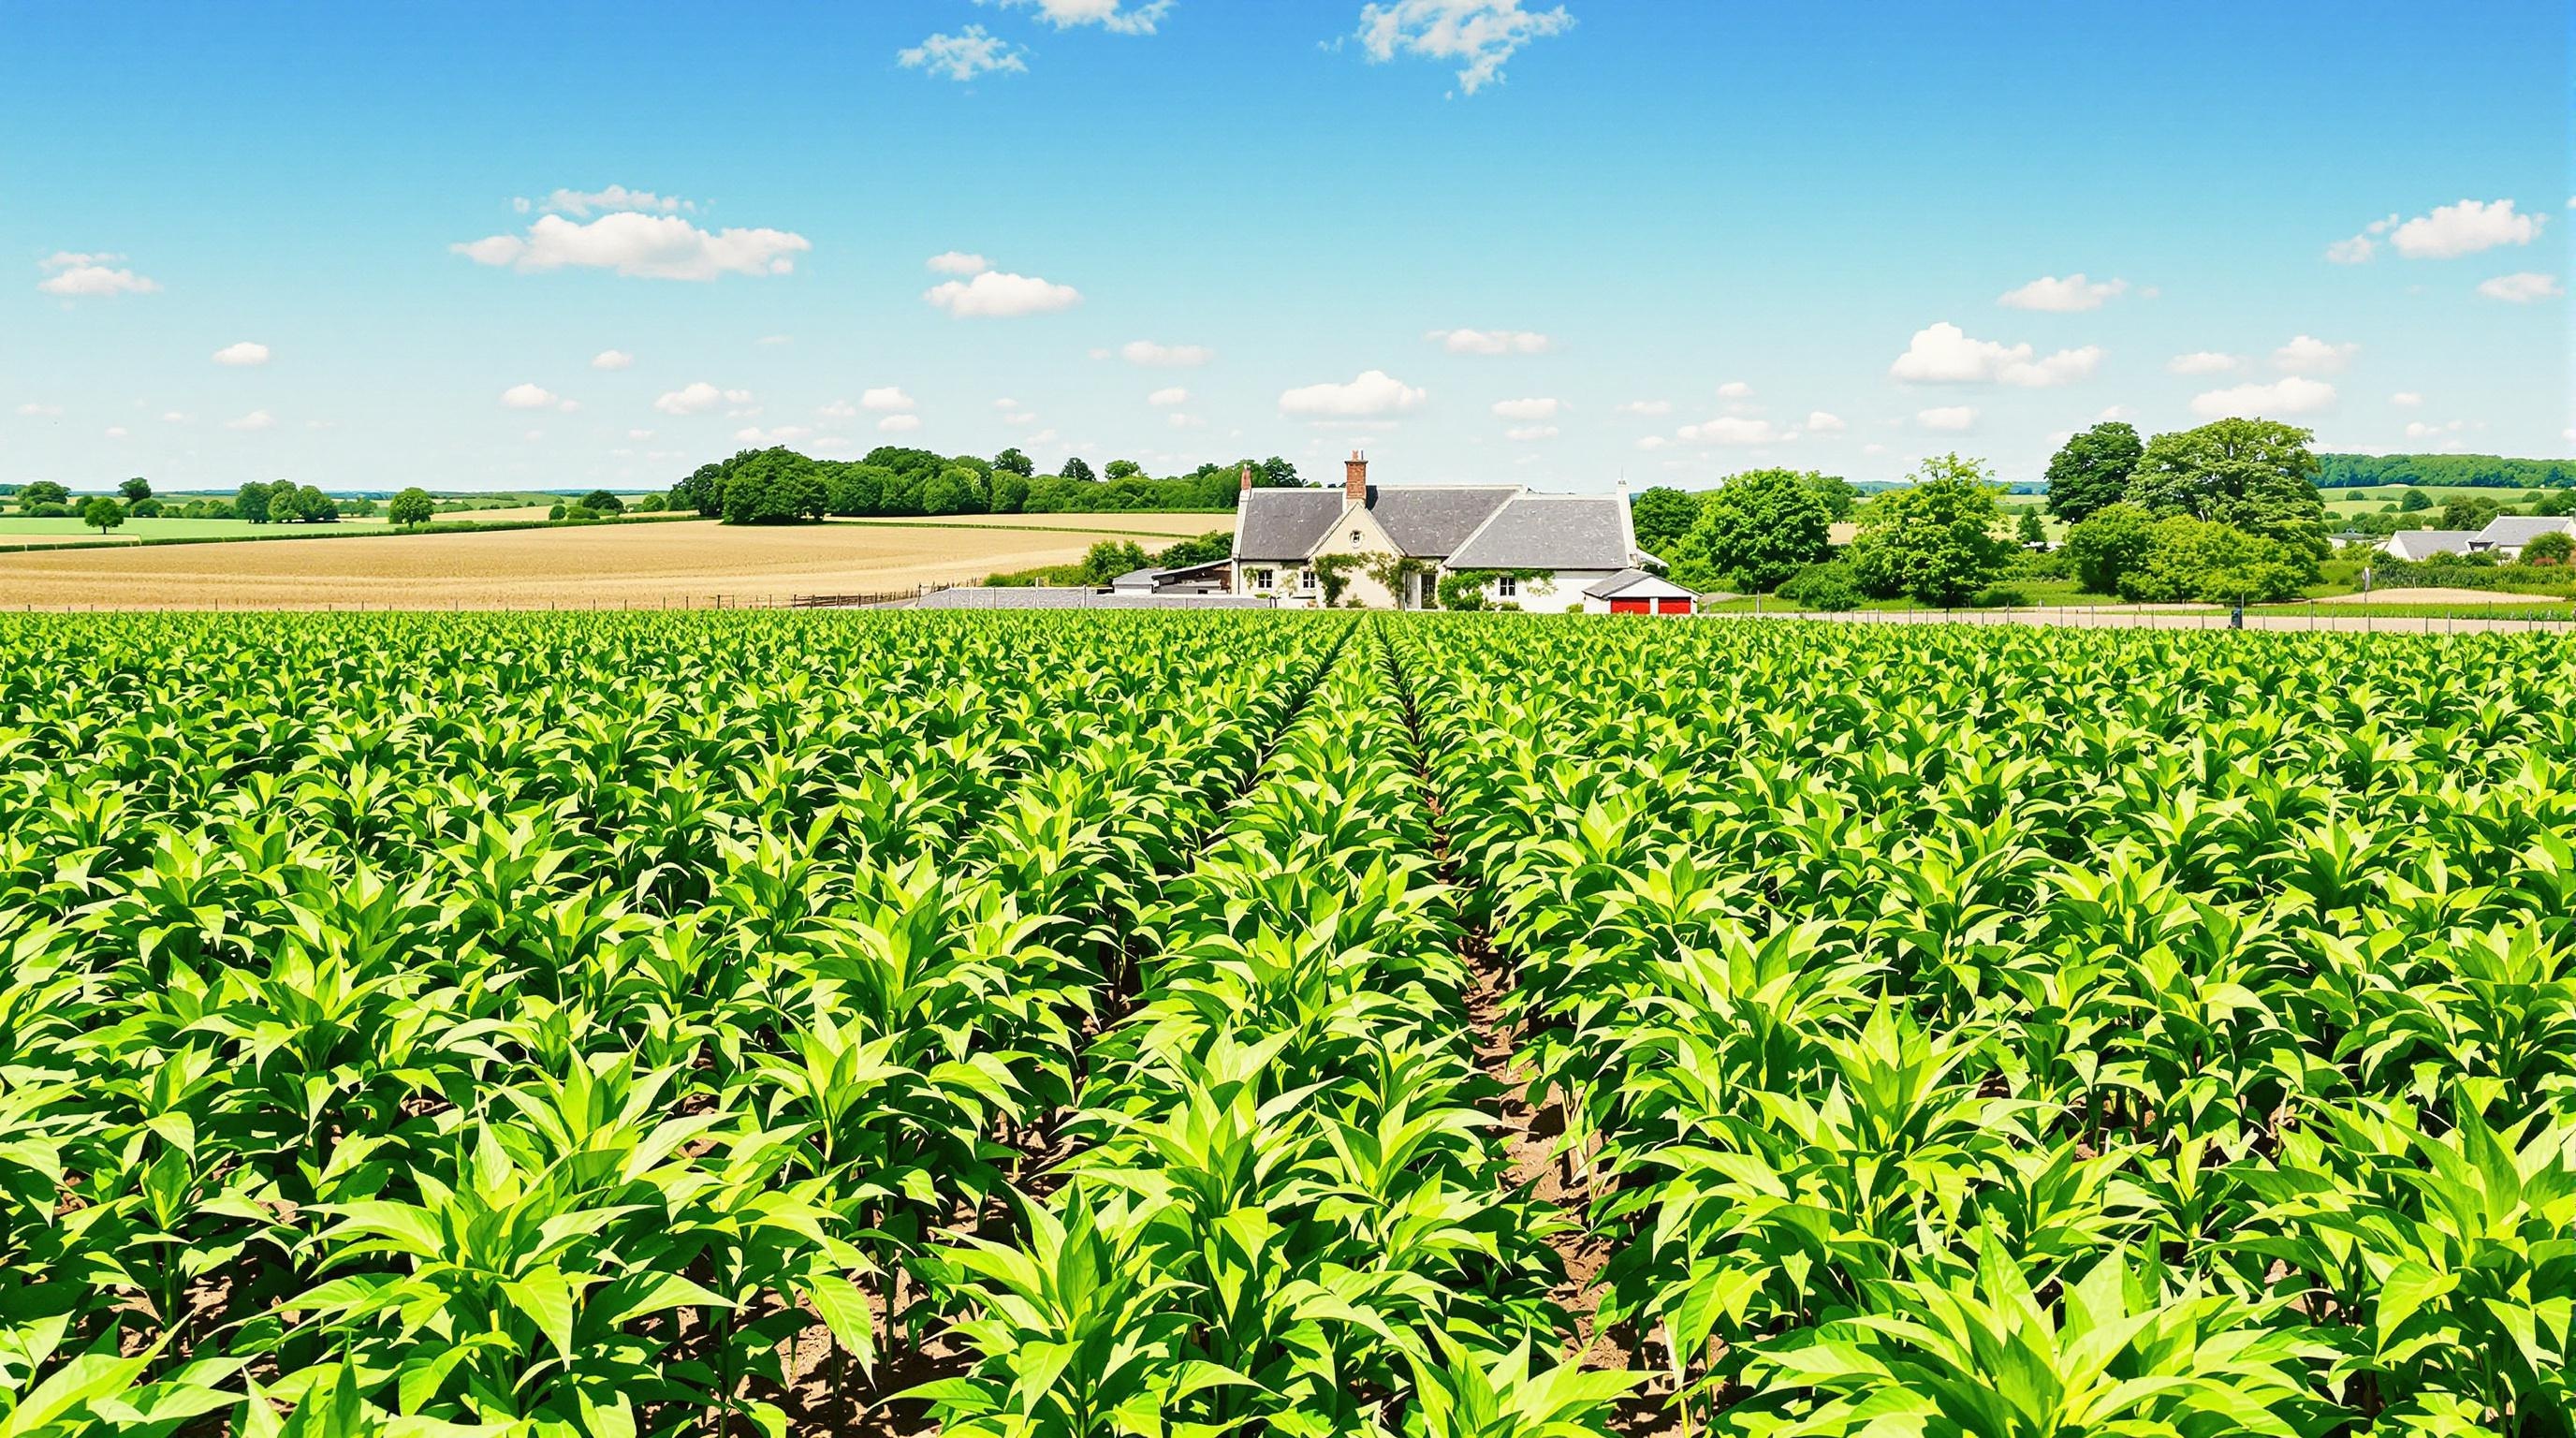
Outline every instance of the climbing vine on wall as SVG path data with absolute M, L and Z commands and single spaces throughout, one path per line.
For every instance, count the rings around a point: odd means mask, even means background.
M 1456 571 L 1442 576 L 1438 582 L 1437 591 L 1440 608 L 1452 610 L 1479 610 L 1501 607 L 1488 599 L 1485 591 L 1498 579 L 1509 576 L 1531 587 L 1534 594 L 1553 592 L 1553 571 L 1545 569 L 1473 569 Z

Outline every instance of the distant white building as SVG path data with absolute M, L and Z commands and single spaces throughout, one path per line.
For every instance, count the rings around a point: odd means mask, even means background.
M 2471 541 L 2477 537 L 2478 531 L 2425 530 L 2397 531 L 2379 542 L 2379 548 L 2393 558 L 2420 562 L 2442 554 L 2467 554 Z
M 1323 605 L 1327 568 L 1340 574 L 1340 602 L 1371 608 L 1436 608 L 1440 579 L 1472 570 L 1489 573 L 1483 592 L 1487 603 L 1543 612 L 1572 612 L 1588 608 L 1588 591 L 1630 570 L 1662 569 L 1664 561 L 1637 548 L 1624 481 L 1613 495 L 1542 494 L 1515 485 L 1382 487 L 1368 483 L 1366 458 L 1355 451 L 1346 465 L 1345 484 L 1338 489 L 1252 488 L 1247 467 L 1236 516 L 1230 590 L 1239 595 L 1277 595 L 1284 605 Z
M 2545 534 L 2560 533 L 2576 537 L 2576 517 L 2560 516 L 2499 516 L 2470 539 L 2467 553 L 2493 553 L 2506 562 L 2517 560 L 2527 543 Z

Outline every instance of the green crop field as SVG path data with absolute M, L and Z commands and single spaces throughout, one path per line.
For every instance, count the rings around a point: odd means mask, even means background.
M 1333 614 L 0 615 L 0 1434 L 491 1435 L 1391 1435 L 1496 1438 L 1618 1433 L 2028 1435 L 2566 1434 L 2576 1402 L 2576 642 L 2541 636 L 2382 637 Z

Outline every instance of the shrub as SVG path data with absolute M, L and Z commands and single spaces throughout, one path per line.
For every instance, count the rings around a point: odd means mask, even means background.
M 2280 541 L 2246 533 L 2223 524 L 2177 516 L 2156 522 L 2144 565 L 2122 577 L 2118 593 L 2137 602 L 2199 601 L 2207 603 L 2264 602 L 2295 597 L 2303 584 L 2306 570 Z
M 1809 566 L 1783 583 L 1778 590 L 1779 596 L 1807 610 L 1817 612 L 1845 612 L 1858 609 L 1867 599 L 1849 563 L 1836 561 Z
M 2537 565 L 2565 565 L 2576 552 L 2576 540 L 2563 531 L 2536 536 L 2523 547 L 2520 558 L 2525 563 Z
M 2012 608 L 2027 607 L 2030 603 L 2027 593 L 2018 587 L 2006 584 L 1996 584 L 1981 591 L 1971 600 L 1972 606 L 1980 608 Z
M 2071 529 L 2065 551 L 2076 578 L 2085 590 L 2097 593 L 2119 593 L 2122 579 L 2145 563 L 2157 522 L 2147 510 L 2134 504 L 2121 503 L 2104 507 Z

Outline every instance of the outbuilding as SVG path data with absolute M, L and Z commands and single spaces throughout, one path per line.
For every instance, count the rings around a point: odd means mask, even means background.
M 1592 585 L 1584 590 L 1583 608 L 1585 613 L 1687 615 L 1694 613 L 1697 594 L 1641 569 L 1627 568 Z

